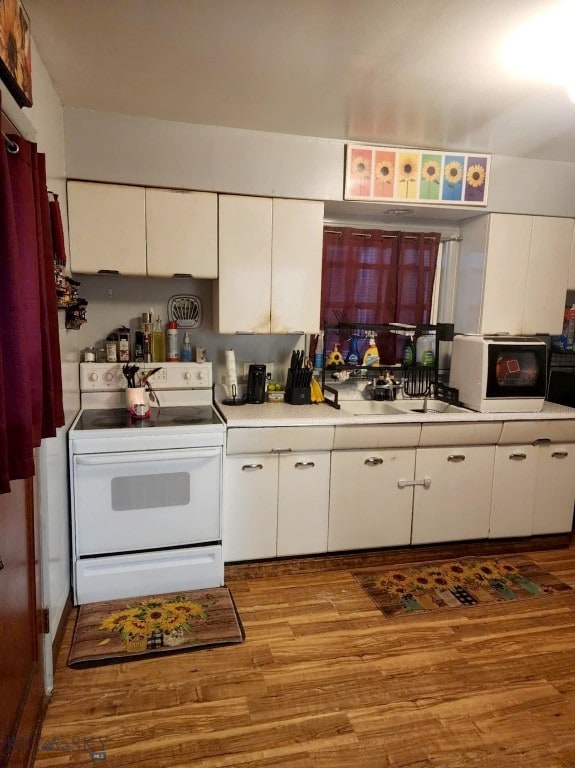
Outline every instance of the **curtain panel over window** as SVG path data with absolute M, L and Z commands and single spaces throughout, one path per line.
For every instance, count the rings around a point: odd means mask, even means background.
M 15 134 L 8 137 L 18 148 L 18 152 L 11 151 L 3 139 L 0 148 L 0 283 L 2 287 L 0 312 L 0 493 L 10 492 L 10 481 L 34 476 L 34 448 L 38 447 L 42 438 L 55 436 L 57 427 L 64 424 L 57 310 L 49 204 L 46 183 L 45 156 L 37 152 L 36 145 Z
M 339 322 L 381 324 L 397 322 L 416 325 L 429 323 L 437 258 L 440 242 L 440 234 L 333 227 L 325 226 L 324 230 L 321 311 L 321 322 L 331 324 Z M 383 363 L 395 363 L 402 350 L 397 348 L 395 339 L 386 334 L 379 337 L 378 346 Z

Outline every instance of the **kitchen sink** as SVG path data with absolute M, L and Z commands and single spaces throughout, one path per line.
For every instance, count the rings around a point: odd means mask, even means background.
M 343 411 L 356 415 L 397 415 L 406 412 L 400 410 L 395 406 L 395 402 L 368 400 L 359 400 L 357 401 L 350 401 L 340 402 Z
M 461 413 L 470 413 L 469 409 L 451 404 L 440 400 L 428 399 L 407 399 L 403 400 L 394 401 L 393 406 L 396 409 L 395 412 L 408 413 L 430 413 L 435 414 L 440 413 L 444 414 Z
M 468 409 L 441 401 L 432 399 L 404 399 L 406 400 L 386 401 L 362 400 L 341 402 L 342 410 L 355 415 L 376 415 L 380 416 L 419 413 L 439 414 L 469 413 Z

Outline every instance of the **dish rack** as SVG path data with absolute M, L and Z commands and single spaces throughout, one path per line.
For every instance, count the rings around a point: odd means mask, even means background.
M 407 366 L 400 363 L 383 365 L 343 364 L 332 366 L 326 365 L 327 355 L 324 356 L 324 362 L 321 372 L 321 384 L 325 402 L 335 408 L 340 409 L 337 389 L 326 384 L 326 372 L 347 371 L 350 375 L 361 376 L 371 373 L 381 376 L 389 373 L 400 378 L 402 382 L 401 388 L 407 398 L 424 398 L 433 394 L 435 398 L 455 405 L 459 403 L 459 391 L 439 381 L 439 346 L 441 342 L 447 342 L 453 340 L 454 330 L 453 324 L 445 323 L 414 325 L 396 323 L 382 324 L 356 323 L 345 321 L 334 324 L 324 324 L 324 348 L 325 350 L 329 333 L 337 335 L 338 339 L 375 335 L 386 333 L 412 337 L 428 331 L 435 332 L 435 354 L 433 366 L 425 366 L 416 363 Z M 333 398 L 326 396 L 327 391 Z

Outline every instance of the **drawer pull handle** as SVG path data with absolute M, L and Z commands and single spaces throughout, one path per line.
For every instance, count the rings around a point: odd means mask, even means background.
M 399 488 L 403 488 L 413 486 L 422 486 L 425 488 L 429 488 L 431 484 L 431 478 L 427 477 L 422 478 L 424 479 L 418 480 L 410 480 L 400 479 L 397 484 Z
M 307 469 L 315 467 L 315 463 L 312 461 L 304 462 L 296 462 L 294 466 L 295 466 L 296 469 Z
M 463 454 L 452 454 L 448 455 L 447 460 L 453 462 L 461 462 L 465 460 L 466 456 Z
M 569 454 L 568 451 L 555 451 L 550 455 L 554 458 L 558 458 L 560 459 L 567 458 Z
M 549 438 L 539 438 L 535 440 L 534 440 L 532 444 L 533 445 L 535 446 L 539 445 L 543 445 L 551 443 L 551 439 Z
M 512 453 L 508 456 L 510 460 L 519 461 L 525 460 L 528 456 L 524 453 L 522 453 L 516 452 L 518 453 Z
M 383 463 L 383 459 L 378 457 L 370 457 L 370 458 L 365 459 L 364 464 L 368 466 L 375 466 L 380 465 Z
M 262 470 L 264 465 L 260 464 L 248 464 L 242 466 L 242 471 L 251 471 Z

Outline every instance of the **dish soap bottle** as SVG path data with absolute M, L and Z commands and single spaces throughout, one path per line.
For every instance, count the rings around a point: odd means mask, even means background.
M 165 338 L 160 318 L 158 314 L 152 333 L 152 362 L 165 362 Z
M 363 365 L 367 367 L 378 365 L 380 358 L 379 354 L 374 337 L 370 335 L 368 346 L 364 353 L 363 358 Z
M 409 367 L 413 365 L 415 361 L 415 357 L 413 341 L 413 337 L 408 339 L 408 340 L 404 348 L 402 362 L 404 367 Z
M 346 357 L 345 362 L 350 365 L 356 365 L 360 363 L 360 358 L 358 346 L 359 338 L 356 336 L 352 336 L 350 340 L 350 347 Z

